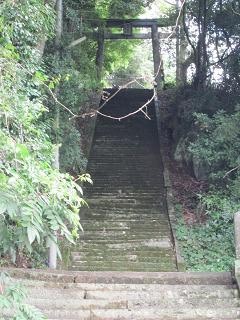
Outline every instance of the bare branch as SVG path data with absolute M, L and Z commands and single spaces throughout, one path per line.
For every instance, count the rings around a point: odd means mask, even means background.
M 239 169 L 240 169 L 240 165 L 239 165 L 235 167 L 226 173 L 223 178 L 225 178 L 231 173 Z
M 240 16 L 240 13 L 234 10 L 233 6 L 232 8 L 232 12 L 237 15 Z
M 87 38 L 88 37 L 84 36 L 80 38 L 71 42 L 67 47 L 67 48 L 71 48 L 81 43 L 87 39 Z
M 48 90 L 51 94 L 55 102 L 62 107 L 69 113 L 74 117 L 78 116 L 71 111 L 71 110 L 58 100 L 56 96 L 50 88 L 44 83 L 42 83 Z

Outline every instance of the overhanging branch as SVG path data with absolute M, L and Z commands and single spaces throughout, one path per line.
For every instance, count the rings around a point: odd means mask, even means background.
M 87 38 L 88 37 L 84 36 L 80 38 L 71 42 L 70 45 L 67 46 L 67 48 L 71 48 L 81 43 L 87 39 Z

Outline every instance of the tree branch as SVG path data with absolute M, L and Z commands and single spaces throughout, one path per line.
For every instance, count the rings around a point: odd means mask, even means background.
M 86 36 L 84 36 L 80 38 L 71 42 L 67 47 L 67 48 L 71 48 L 81 43 L 87 39 Z
M 239 165 L 235 167 L 226 173 L 223 178 L 225 178 L 231 173 L 239 169 L 240 169 L 240 165 Z

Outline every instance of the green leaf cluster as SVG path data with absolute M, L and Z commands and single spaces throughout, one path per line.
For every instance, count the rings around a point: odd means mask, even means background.
M 15 320 L 42 320 L 46 319 L 38 309 L 26 303 L 27 298 L 27 294 L 25 290 L 21 284 L 13 284 L 10 277 L 4 273 L 0 273 L 0 305 L 1 315 L 7 315 L 8 319 Z M 1 316 L 0 320 L 5 320 Z
M 201 205 L 205 208 L 206 212 L 205 222 L 199 224 L 187 225 L 182 218 L 179 219 L 176 229 L 177 238 L 180 244 L 182 255 L 186 262 L 188 270 L 201 271 L 227 271 L 233 269 L 235 257 L 234 232 L 233 221 L 233 215 L 240 207 L 238 203 L 232 201 L 226 195 L 225 197 L 220 193 L 215 192 L 201 197 L 200 201 Z M 180 205 L 175 208 L 180 217 L 182 216 Z
M 53 12 L 44 1 L 27 1 L 13 3 L 7 1 L 0 5 L 0 10 L 4 15 L 1 21 L 0 44 L 0 81 L 1 85 L 0 98 L 0 230 L 0 253 L 10 254 L 14 263 L 22 251 L 27 251 L 31 252 L 34 244 L 46 247 L 50 239 L 56 241 L 57 236 L 65 238 L 73 243 L 80 227 L 79 209 L 85 202 L 82 197 L 82 189 L 72 176 L 66 173 L 62 173 L 53 168 L 55 146 L 51 141 L 49 134 L 51 121 L 45 121 L 49 110 L 44 104 L 44 95 L 43 86 L 49 77 L 44 74 L 43 69 L 35 55 L 35 44 L 47 35 L 51 36 L 52 24 L 54 20 Z M 84 175 L 78 181 L 90 181 L 89 175 Z
M 198 159 L 208 164 L 211 170 L 210 177 L 215 183 L 225 188 L 229 188 L 234 181 L 240 179 L 239 169 L 240 163 L 240 132 L 239 130 L 240 114 L 237 107 L 233 113 L 227 113 L 221 110 L 217 112 L 211 117 L 206 114 L 195 114 L 195 126 L 197 134 L 195 140 L 190 145 L 189 150 Z M 228 172 L 233 169 L 232 173 Z

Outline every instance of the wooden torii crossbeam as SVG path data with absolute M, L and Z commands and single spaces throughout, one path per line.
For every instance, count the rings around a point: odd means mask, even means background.
M 159 28 L 160 27 L 167 27 L 172 25 L 169 23 L 168 19 L 162 18 L 158 19 L 109 19 L 95 20 L 90 24 L 94 27 L 98 27 L 102 25 L 104 25 L 108 28 L 123 28 L 125 24 L 131 24 L 133 28 L 140 28 L 151 27 L 153 23 L 154 24 L 157 24 Z

